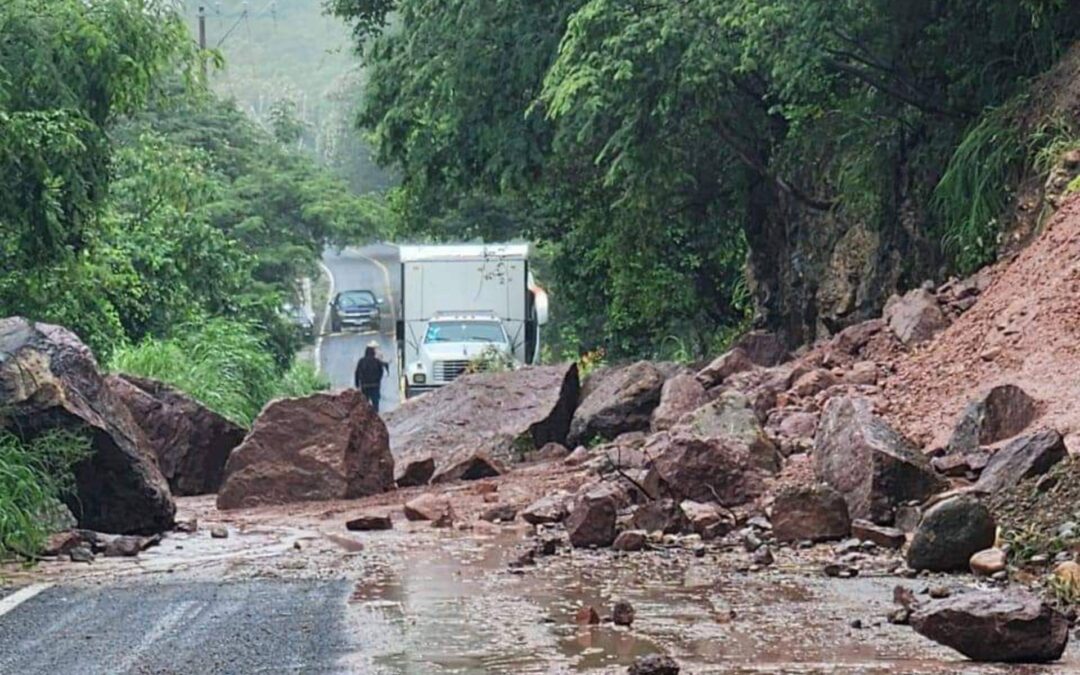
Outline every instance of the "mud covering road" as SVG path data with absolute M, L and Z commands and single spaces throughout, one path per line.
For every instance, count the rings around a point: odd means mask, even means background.
M 324 254 L 323 265 L 333 278 L 331 301 L 335 293 L 350 290 L 370 290 L 385 301 L 382 307 L 382 324 L 379 331 L 360 331 L 349 329 L 331 334 L 328 317 L 316 330 L 320 335 L 316 347 L 320 371 L 327 376 L 335 389 L 352 387 L 355 367 L 367 344 L 373 340 L 379 343 L 379 356 L 390 363 L 390 374 L 383 380 L 381 412 L 389 412 L 399 404 L 400 391 L 395 336 L 395 321 L 398 308 L 400 280 L 398 248 L 383 244 L 377 244 L 359 248 L 347 248 L 340 252 L 329 250 Z M 326 308 L 316 308 L 324 315 Z

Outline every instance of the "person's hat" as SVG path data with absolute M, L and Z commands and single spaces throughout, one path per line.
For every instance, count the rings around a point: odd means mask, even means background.
M 367 345 L 367 347 L 376 349 L 379 347 L 379 343 L 377 341 L 371 340 Z

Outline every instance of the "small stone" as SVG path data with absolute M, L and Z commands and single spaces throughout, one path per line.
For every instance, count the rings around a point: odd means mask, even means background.
M 766 567 L 772 565 L 775 561 L 773 554 L 768 546 L 763 546 L 754 553 L 752 559 L 753 563 L 762 567 Z
M 929 586 L 928 593 L 931 598 L 938 599 L 942 599 L 950 597 L 952 593 L 951 589 L 946 586 L 938 584 L 940 585 Z
M 632 605 L 625 601 L 619 601 L 614 604 L 612 618 L 615 625 L 625 626 L 629 626 L 633 623 L 635 616 L 635 611 Z
M 539 555 L 546 556 L 555 555 L 562 541 L 556 537 L 548 537 L 540 540 L 536 546 L 536 550 Z
M 379 531 L 392 529 L 392 522 L 390 515 L 364 514 L 346 522 L 346 529 L 350 531 Z
M 583 606 L 577 611 L 575 618 L 575 623 L 578 625 L 594 625 L 600 623 L 600 616 L 594 607 L 590 606 Z
M 517 515 L 517 509 L 511 505 L 503 504 L 491 508 L 482 513 L 480 519 L 489 522 L 503 522 L 508 523 L 514 521 Z
M 70 550 L 69 555 L 71 561 L 79 563 L 91 563 L 94 559 L 94 555 L 88 546 L 78 546 Z
M 224 526 L 213 526 L 210 530 L 211 537 L 217 539 L 223 539 L 228 538 L 229 534 L 228 529 Z
M 906 540 L 905 533 L 897 528 L 877 525 L 867 520 L 857 520 L 852 523 L 851 528 L 853 536 L 891 550 L 896 550 L 902 547 Z
M 906 608 L 902 607 L 891 611 L 887 616 L 888 623 L 899 625 L 908 625 L 910 618 L 910 610 Z
M 680 666 L 670 657 L 657 654 L 651 654 L 637 657 L 628 670 L 628 675 L 679 675 L 680 671 Z
M 194 533 L 198 530 L 198 520 L 194 518 L 186 520 L 181 520 L 176 522 L 174 528 L 176 532 L 185 533 L 189 534 Z
M 698 558 L 703 558 L 706 553 L 706 548 L 704 544 L 699 544 L 694 546 L 692 551 L 694 556 Z
M 132 536 L 119 536 L 108 541 L 105 547 L 104 555 L 107 557 L 136 557 L 142 549 L 142 542 L 140 537 Z
M 1033 565 L 1046 565 L 1049 561 L 1049 556 L 1046 554 L 1038 554 L 1031 557 L 1028 561 Z
M 771 522 L 763 516 L 755 516 L 748 519 L 746 523 L 749 526 L 764 531 L 769 531 L 773 529 Z
M 746 551 L 751 553 L 755 551 L 764 544 L 761 540 L 753 531 L 747 530 L 742 537 L 742 543 Z
M 1007 570 L 1001 570 L 991 575 L 991 579 L 999 582 L 1003 582 L 1008 580 L 1008 574 Z
M 625 530 L 617 535 L 612 545 L 613 550 L 630 552 L 643 550 L 646 543 L 646 532 L 639 530 Z
M 1062 562 L 1055 567 L 1053 571 L 1053 576 L 1059 581 L 1067 586 L 1074 591 L 1080 590 L 1080 564 L 1070 560 L 1071 561 Z
M 863 629 L 863 622 L 859 619 L 854 619 L 849 622 L 849 626 L 854 629 Z
M 1004 551 L 998 548 L 990 548 L 978 552 L 972 555 L 969 564 L 971 571 L 975 574 L 985 576 L 991 576 L 1005 569 L 1007 562 L 1007 557 Z

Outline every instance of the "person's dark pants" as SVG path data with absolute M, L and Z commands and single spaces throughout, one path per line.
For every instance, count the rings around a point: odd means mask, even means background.
M 381 387 L 364 387 L 360 390 L 370 402 L 375 412 L 379 412 L 380 409 Z

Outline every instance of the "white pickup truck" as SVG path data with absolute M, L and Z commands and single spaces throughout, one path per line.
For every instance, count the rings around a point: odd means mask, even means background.
M 504 359 L 517 364 L 531 364 L 540 361 L 540 327 L 546 323 L 548 314 L 547 294 L 535 282 L 529 266 L 531 247 L 527 244 L 489 244 L 483 245 L 401 246 L 401 308 L 397 328 L 398 348 L 405 396 L 410 397 L 442 386 L 454 380 L 481 359 Z

